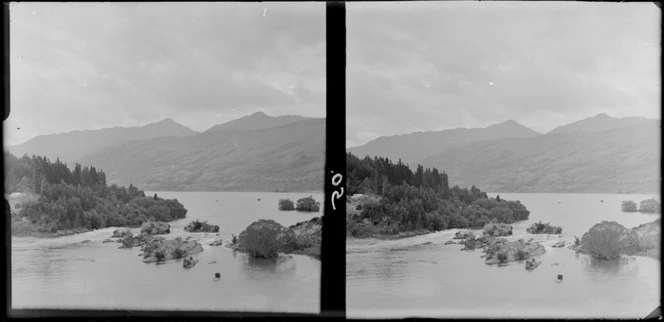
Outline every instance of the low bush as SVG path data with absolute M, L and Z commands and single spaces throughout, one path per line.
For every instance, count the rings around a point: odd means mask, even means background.
M 233 245 L 237 244 L 237 236 L 233 234 L 232 237 L 232 243 Z
M 280 199 L 279 202 L 279 210 L 286 211 L 296 210 L 295 209 L 294 202 L 289 199 Z
M 296 211 L 297 210 L 299 211 L 316 212 L 320 211 L 320 203 L 315 201 L 315 199 L 311 196 L 303 198 L 302 198 L 297 201 Z
M 157 251 L 155 252 L 155 256 L 157 260 L 157 261 L 161 261 L 165 260 L 165 254 L 161 251 Z
M 637 205 L 634 201 L 628 200 L 624 200 L 626 201 L 622 201 L 622 207 L 621 205 L 622 211 L 623 212 L 638 212 Z
M 505 263 L 507 260 L 507 255 L 504 253 L 498 253 L 497 255 L 497 259 L 501 262 L 499 263 Z

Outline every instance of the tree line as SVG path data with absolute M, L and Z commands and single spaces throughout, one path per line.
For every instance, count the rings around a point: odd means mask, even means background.
M 63 183 L 78 186 L 88 187 L 95 191 L 106 187 L 106 174 L 101 170 L 97 170 L 94 166 L 90 167 L 76 163 L 72 171 L 67 167 L 66 163 L 62 163 L 58 158 L 55 162 L 51 162 L 48 158 L 41 156 L 35 156 L 29 157 L 25 155 L 20 159 L 5 150 L 4 156 L 5 168 L 5 191 L 41 193 L 44 184 L 58 184 Z
M 399 159 L 396 164 L 387 158 L 381 157 L 374 157 L 373 159 L 368 156 L 361 160 L 347 151 L 346 157 L 347 177 L 347 190 L 349 194 L 364 193 L 371 193 L 382 195 L 388 185 L 399 185 L 403 183 L 410 186 L 428 188 L 446 195 L 449 189 L 448 176 L 445 172 L 440 173 L 438 169 L 434 168 L 425 168 L 418 164 L 414 173 L 407 164 L 405 164 Z

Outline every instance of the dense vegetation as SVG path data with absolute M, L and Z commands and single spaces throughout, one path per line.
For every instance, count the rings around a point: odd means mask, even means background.
M 41 227 L 41 231 L 54 232 L 61 230 L 79 228 L 97 229 L 114 226 L 138 226 L 147 221 L 169 221 L 184 218 L 188 211 L 176 200 L 158 198 L 156 194 L 152 197 L 146 197 L 144 192 L 131 185 L 127 188 L 115 185 L 107 186 L 104 172 L 93 167 L 82 167 L 77 163 L 72 171 L 57 159 L 53 164 L 48 158 L 38 156 L 17 158 L 9 153 L 5 153 L 6 193 L 16 192 L 35 193 L 40 196 L 36 202 L 22 205 L 19 213 L 20 217 L 27 217 L 29 221 Z
M 553 226 L 549 223 L 543 223 L 540 221 L 536 223 L 533 223 L 527 230 L 528 233 L 535 234 L 560 234 L 562 233 L 562 229 L 561 227 Z
M 279 231 L 273 227 L 268 225 L 265 225 L 257 227 L 248 227 L 245 231 L 243 236 L 244 238 L 244 244 L 248 253 L 254 257 L 265 258 L 273 258 L 278 256 L 279 244 L 278 239 Z
M 279 205 L 278 209 L 284 211 L 288 211 L 295 210 L 294 202 L 289 199 L 280 199 L 279 201 Z
M 623 212 L 638 212 L 637 205 L 634 201 L 628 200 L 626 200 L 622 202 L 622 207 L 621 205 L 622 211 Z
M 321 211 L 320 210 L 320 203 L 316 201 L 315 200 L 312 196 L 307 197 L 303 198 L 297 200 L 297 204 L 295 209 L 298 211 L 315 212 Z
M 387 187 L 391 185 L 400 185 L 403 183 L 410 186 L 428 188 L 446 195 L 448 192 L 448 177 L 445 172 L 441 173 L 436 169 L 425 169 L 419 164 L 414 174 L 407 164 L 403 164 L 400 159 L 395 165 L 390 159 L 378 157 L 360 159 L 348 152 L 346 156 L 347 170 L 347 190 L 349 195 L 360 193 L 365 194 L 373 194 L 382 195 Z
M 382 197 L 379 202 L 368 203 L 363 206 L 360 214 L 349 218 L 347 228 L 349 233 L 354 236 L 366 235 L 368 228 L 362 223 L 366 220 L 379 227 L 378 234 L 394 234 L 405 231 L 420 230 L 436 231 L 452 228 L 480 227 L 492 222 L 511 223 L 527 219 L 530 212 L 518 201 L 508 201 L 498 198 L 488 198 L 487 194 L 474 186 L 469 189 L 456 186 L 449 187 L 447 174 L 436 169 L 424 169 L 421 165 L 417 165 L 417 170 L 413 173 L 408 166 L 400 162 L 396 164 L 385 158 L 368 158 L 360 159 L 347 152 L 347 170 L 348 180 L 347 185 L 349 193 L 358 194 L 378 195 Z
M 637 205 L 634 201 L 628 200 L 623 201 L 621 206 L 622 212 L 631 212 L 652 213 L 661 213 L 661 205 L 658 199 L 654 198 L 642 200 L 639 205 L 637 210 Z
M 640 202 L 639 208 L 639 212 L 646 213 L 660 213 L 661 211 L 661 207 L 660 203 L 657 199 L 653 198 L 649 199 L 647 199 Z

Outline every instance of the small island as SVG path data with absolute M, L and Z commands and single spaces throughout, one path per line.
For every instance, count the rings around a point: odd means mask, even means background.
M 527 230 L 528 233 L 535 234 L 562 234 L 562 228 L 560 227 L 554 226 L 549 223 L 543 223 L 540 221 L 536 223 L 533 223 Z
M 178 219 L 185 218 L 187 211 L 181 203 L 174 199 L 162 199 L 156 195 L 149 197 L 142 191 L 132 185 L 122 187 L 106 184 L 106 176 L 103 170 L 77 164 L 71 169 L 58 159 L 54 162 L 43 156 L 25 156 L 18 158 L 5 151 L 6 180 L 5 185 L 11 209 L 11 232 L 13 236 L 55 237 L 65 235 L 74 234 L 107 227 L 138 227 L 147 222 L 168 222 Z
M 293 210 L 305 212 L 320 212 L 320 202 L 317 202 L 312 196 L 308 196 L 310 197 L 305 197 L 297 200 L 297 204 L 295 207 L 295 203 L 289 199 L 280 199 L 279 202 L 278 209 L 284 211 L 291 211 Z
M 188 232 L 202 232 L 215 233 L 219 232 L 220 228 L 218 225 L 213 225 L 209 224 L 205 221 L 201 222 L 197 219 L 197 220 L 191 222 L 186 226 L 185 226 L 184 230 Z
M 298 223 L 289 227 L 285 227 L 274 221 L 262 219 L 252 223 L 234 239 L 228 246 L 234 250 L 247 253 L 253 257 L 264 258 L 273 258 L 277 257 L 279 253 L 308 255 L 315 258 L 320 259 L 320 251 L 322 232 L 322 220 L 318 216 L 310 220 Z
M 637 205 L 634 201 L 628 200 L 623 201 L 621 207 L 622 212 L 630 212 L 651 213 L 661 213 L 661 205 L 660 201 L 656 198 L 649 198 L 651 199 L 642 200 L 639 205 L 637 210 Z
M 377 157 L 360 159 L 350 153 L 346 153 L 347 171 L 347 190 L 350 196 L 347 200 L 347 236 L 358 238 L 365 238 L 369 237 L 387 239 L 407 237 L 456 228 L 476 228 L 491 224 L 508 224 L 528 219 L 529 211 L 520 202 L 488 197 L 486 193 L 473 186 L 469 189 L 456 186 L 449 187 L 447 174 L 435 168 L 425 168 L 420 164 L 414 173 L 408 165 L 399 160 L 396 164 L 386 158 Z M 512 232 L 510 226 L 495 226 L 497 235 L 503 235 L 503 230 Z

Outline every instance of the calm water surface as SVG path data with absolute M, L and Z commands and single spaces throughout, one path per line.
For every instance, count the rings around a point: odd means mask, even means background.
M 642 318 L 660 305 L 660 260 L 644 257 L 628 256 L 619 261 L 599 261 L 565 248 L 549 247 L 560 240 L 573 242 L 575 236 L 580 236 L 596 223 L 606 219 L 616 221 L 629 228 L 660 218 L 660 214 L 621 213 L 621 201 L 629 199 L 637 202 L 653 196 L 647 195 L 562 194 L 532 194 L 500 193 L 501 199 L 520 200 L 531 212 L 529 220 L 513 224 L 514 234 L 509 240 L 538 236 L 526 233 L 526 228 L 539 220 L 563 227 L 562 237 L 542 235 L 538 237 L 546 248 L 546 253 L 538 258 L 543 263 L 534 271 L 526 271 L 523 262 L 513 262 L 501 266 L 484 264 L 481 250 L 461 251 L 462 245 L 443 245 L 458 230 L 451 230 L 401 240 L 383 241 L 372 239 L 348 239 L 347 246 L 347 316 L 356 318 L 421 316 L 444 317 L 559 317 L 572 318 L 593 317 Z M 564 283 L 555 282 L 557 274 L 564 274 Z
M 116 228 L 108 228 L 82 234 L 52 239 L 12 238 L 12 308 L 126 309 L 167 310 L 257 311 L 297 312 L 319 313 L 321 261 L 306 256 L 296 255 L 283 255 L 274 260 L 258 260 L 233 251 L 223 246 L 214 247 L 207 245 L 214 240 L 230 241 L 232 233 L 237 235 L 252 222 L 259 219 L 272 219 L 286 226 L 321 215 L 323 211 L 317 213 L 283 212 L 276 209 L 280 198 L 300 199 L 310 193 L 246 193 L 224 192 L 156 192 L 162 198 L 177 198 L 188 210 L 187 218 L 171 222 L 171 234 L 163 236 L 168 239 L 191 236 L 203 244 L 204 252 L 194 256 L 201 260 L 190 270 L 183 269 L 181 261 L 169 261 L 164 264 L 143 264 L 139 248 L 121 250 L 118 243 L 102 243 Z M 188 233 L 182 229 L 194 219 L 204 220 L 220 226 L 220 234 Z M 216 271 L 222 275 L 220 281 L 212 281 Z M 313 194 L 315 199 L 323 204 L 322 194 Z M 133 229 L 136 234 L 141 229 Z

